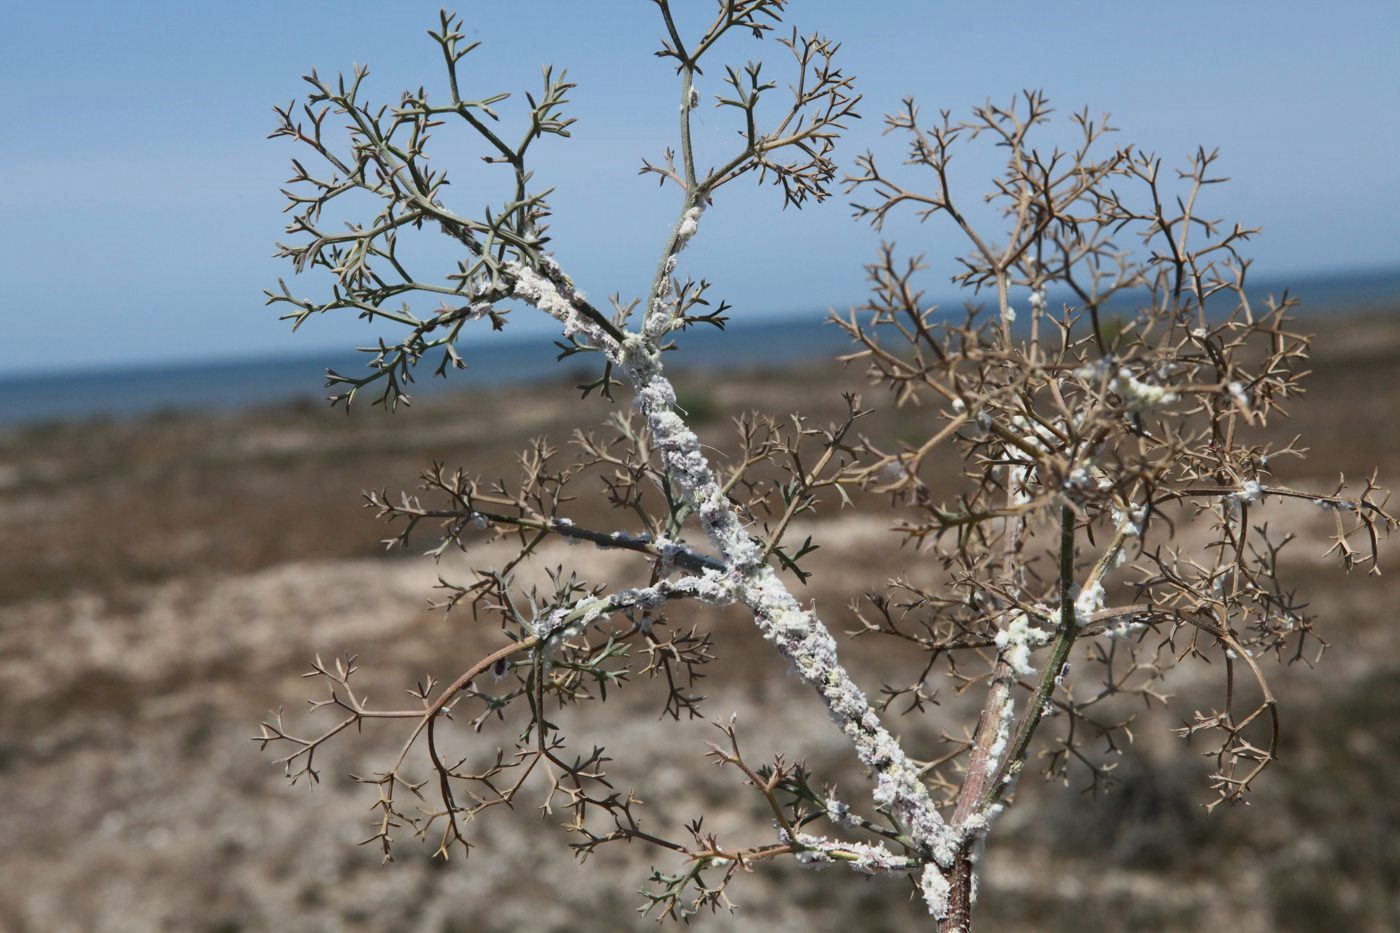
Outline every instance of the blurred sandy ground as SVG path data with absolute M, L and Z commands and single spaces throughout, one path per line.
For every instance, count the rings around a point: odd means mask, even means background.
M 514 398 L 488 394 L 435 398 L 393 417 L 293 406 L 222 418 L 158 417 L 137 423 L 42 424 L 0 437 L 0 788 L 0 930 L 616 930 L 654 927 L 635 913 L 649 866 L 672 867 L 664 854 L 637 845 L 604 850 L 580 867 L 552 818 L 526 808 L 494 812 L 471 827 L 473 855 L 442 864 L 404 831 L 392 865 L 364 846 L 373 794 L 345 776 L 385 767 L 402 737 L 392 722 L 334 741 L 319 760 L 324 780 L 314 791 L 290 787 L 249 739 L 270 706 L 297 707 L 318 689 L 299 677 L 312 655 L 359 654 L 361 691 L 385 705 L 429 671 L 446 681 L 501 641 L 493 625 L 426 609 L 438 573 L 465 577 L 465 561 L 385 555 L 376 543 L 385 534 L 357 504 L 363 487 L 408 488 L 431 459 L 509 478 L 514 452 L 535 434 L 563 441 L 577 422 L 600 423 L 608 408 L 559 382 Z M 1270 518 L 1304 532 L 1290 566 L 1333 643 L 1319 670 L 1273 670 L 1285 717 L 1282 760 L 1263 780 L 1251 806 L 1204 813 L 1206 764 L 1169 733 L 1196 699 L 1213 702 L 1213 671 L 1192 671 L 1174 680 L 1174 710 L 1143 716 L 1107 797 L 1029 780 L 993 835 L 983 872 L 980 930 L 1391 930 L 1400 925 L 1400 573 L 1349 579 L 1321 557 L 1327 520 L 1318 510 L 1271 506 Z M 607 746 L 618 787 L 636 786 L 649 820 L 674 832 L 695 815 L 734 845 L 765 841 L 772 835 L 758 797 L 703 758 L 714 726 L 658 719 L 664 691 L 645 680 L 558 719 L 577 747 Z M 1321 331 L 1309 396 L 1274 434 L 1303 434 L 1314 457 L 1285 467 L 1290 484 L 1327 488 L 1340 470 L 1400 485 L 1400 316 L 1307 322 Z M 692 617 L 716 633 L 718 658 L 702 685 L 712 720 L 735 714 L 747 754 L 802 759 L 853 802 L 867 791 L 826 715 L 740 615 L 707 610 Z M 927 928 L 928 919 L 904 882 L 768 865 L 730 888 L 741 911 L 697 920 L 711 930 L 897 930 Z M 929 574 L 916 552 L 898 549 L 877 504 L 863 513 L 826 511 L 806 529 L 820 545 L 808 594 L 837 628 L 851 627 L 848 600 L 896 573 Z M 727 415 L 748 406 L 831 418 L 859 376 L 822 365 L 730 377 L 714 388 L 686 378 L 681 403 L 702 417 L 705 440 L 727 446 Z M 920 659 L 864 638 L 843 648 L 849 663 L 870 689 L 912 677 Z M 941 730 L 965 721 L 961 699 L 946 695 L 930 715 L 890 720 L 912 748 L 933 749 Z M 616 580 L 623 557 L 553 544 L 540 556 Z M 876 436 L 901 437 L 916 414 L 880 412 L 862 426 Z M 457 745 L 487 756 L 513 733 L 500 727 Z M 472 552 L 477 560 L 500 562 L 495 544 Z M 580 518 L 609 519 L 582 503 Z

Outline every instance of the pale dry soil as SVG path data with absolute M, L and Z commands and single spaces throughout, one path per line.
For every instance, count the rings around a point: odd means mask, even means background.
M 606 849 L 579 865 L 536 786 L 516 811 L 494 810 L 468 828 L 476 849 L 445 864 L 404 829 L 392 864 L 356 842 L 369 835 L 373 791 L 347 777 L 387 767 L 402 740 L 402 723 L 380 722 L 334 740 L 317 760 L 321 784 L 291 788 L 250 739 L 270 706 L 293 714 L 321 688 L 300 677 L 311 657 L 359 654 L 359 686 L 375 706 L 405 705 L 404 690 L 429 673 L 446 681 L 503 641 L 493 623 L 427 609 L 438 575 L 465 579 L 467 564 L 504 561 L 504 544 L 482 544 L 442 562 L 383 553 L 380 529 L 355 503 L 362 486 L 406 487 L 432 458 L 506 476 L 514 449 L 539 432 L 565 441 L 571 418 L 601 421 L 606 403 L 577 403 L 563 384 L 534 388 L 522 400 L 484 394 L 436 399 L 392 419 L 290 407 L 213 420 L 188 417 L 32 428 L 0 438 L 0 781 L 0 930 L 621 930 L 653 927 L 634 912 L 650 865 L 673 870 L 674 858 L 638 844 Z M 1269 504 L 1267 518 L 1299 531 L 1290 567 L 1333 645 L 1317 668 L 1266 666 L 1284 708 L 1282 757 L 1247 806 L 1205 812 L 1207 764 L 1170 731 L 1196 706 L 1218 705 L 1220 670 L 1197 665 L 1172 676 L 1170 708 L 1141 712 L 1108 793 L 1087 795 L 1082 774 L 1065 786 L 1024 778 L 1014 807 L 997 823 L 981 870 L 980 930 L 1385 930 L 1400 927 L 1400 573 L 1347 577 L 1323 556 L 1328 517 L 1310 506 Z M 758 844 L 774 838 L 762 802 L 735 774 L 704 759 L 714 725 L 659 718 L 664 690 L 645 679 L 556 717 L 577 750 L 605 745 L 615 785 L 636 788 L 649 824 L 674 835 L 697 815 L 729 845 Z M 1392 485 L 1399 481 L 1400 318 L 1349 321 L 1320 346 L 1312 394 L 1275 433 L 1304 433 L 1313 457 L 1289 468 L 1288 483 L 1319 488 L 1374 464 Z M 814 696 L 787 672 L 741 612 L 687 609 L 676 619 L 714 632 L 717 658 L 702 685 L 709 720 L 736 720 L 748 756 L 802 759 L 857 807 L 869 788 Z M 740 910 L 696 919 L 711 930 L 898 930 L 927 928 L 928 919 L 908 882 L 768 863 L 730 889 Z M 878 503 L 861 512 L 826 510 L 799 531 L 818 542 L 808 596 L 836 630 L 854 625 L 847 601 L 896 574 L 933 580 L 940 570 L 916 550 L 900 548 Z M 808 367 L 777 375 L 739 375 L 710 390 L 685 381 L 681 401 L 703 418 L 706 440 L 726 443 L 725 414 L 752 404 L 779 414 L 801 409 L 829 418 L 858 374 Z M 870 692 L 914 677 L 920 661 L 899 644 L 864 638 L 843 644 L 844 656 Z M 932 754 L 943 732 L 963 729 L 972 698 L 945 691 L 924 716 L 886 716 L 915 754 Z M 638 571 L 626 555 L 549 543 L 538 564 L 564 563 L 591 578 L 622 582 Z M 518 720 L 451 735 L 453 752 L 483 758 L 512 741 Z M 911 413 L 880 412 L 868 430 L 912 437 Z

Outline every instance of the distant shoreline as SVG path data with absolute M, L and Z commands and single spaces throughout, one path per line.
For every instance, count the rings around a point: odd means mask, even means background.
M 201 363 L 109 368 L 0 377 L 0 431 L 28 425 L 98 418 L 127 419 L 164 412 L 233 411 L 257 405 L 325 400 L 324 378 L 327 367 L 343 372 L 362 372 L 369 355 L 343 351 L 310 351 L 303 353 Z M 825 313 L 807 312 L 732 323 L 724 332 L 704 325 L 679 336 L 676 367 L 722 370 L 765 363 L 783 365 L 840 354 L 851 346 L 839 328 L 825 324 Z M 552 337 L 544 333 L 527 336 L 488 335 L 486 340 L 464 343 L 460 349 L 469 368 L 439 379 L 432 374 L 437 361 L 429 358 L 420 365 L 414 396 L 535 382 L 591 366 L 584 356 L 559 362 Z M 1388 272 L 1337 274 L 1302 279 L 1286 287 L 1304 300 L 1299 315 L 1377 313 L 1400 309 L 1400 270 Z M 1264 282 L 1250 290 L 1259 300 L 1283 290 L 1283 283 Z

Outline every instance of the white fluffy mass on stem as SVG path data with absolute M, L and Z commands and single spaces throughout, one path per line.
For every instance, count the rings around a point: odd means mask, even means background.
M 546 257 L 542 264 L 548 275 L 543 275 L 522 263 L 509 263 L 504 271 L 514 279 L 513 296 L 518 299 L 545 312 L 563 324 L 565 336 L 583 335 L 593 346 L 606 352 L 615 361 L 614 352 L 609 352 L 615 345 L 602 327 L 582 314 L 577 305 L 582 303 L 582 298 L 569 282 L 553 259 Z
M 564 323 L 567 331 L 584 333 L 624 370 L 636 393 L 635 404 L 647 422 L 657 452 L 686 505 L 694 511 L 727 568 L 724 575 L 731 592 L 751 609 L 761 632 L 792 665 L 795 672 L 821 695 L 830 715 L 875 777 L 874 801 L 896 819 L 916 850 L 935 860 L 924 868 L 925 893 L 941 889 L 928 878 L 950 868 L 962 837 L 949 828 L 932 799 L 917 766 L 883 725 L 863 692 L 838 660 L 836 641 L 822 621 L 801 606 L 765 559 L 761 546 L 750 537 L 717 480 L 698 439 L 675 410 L 675 389 L 662 372 L 659 353 L 646 336 L 631 334 L 620 346 L 576 309 L 573 290 L 553 260 L 546 260 L 547 278 L 517 264 L 508 270 L 516 277 L 514 296 L 539 308 Z M 569 619 L 552 621 L 563 632 L 585 623 Z M 942 883 L 942 902 L 929 904 L 931 910 L 945 910 L 947 883 Z M 652 593 L 636 591 L 636 599 L 656 598 Z M 696 579 L 715 584 L 710 573 Z
M 643 340 L 634 336 L 626 342 L 622 353 L 624 368 L 637 391 L 636 405 L 647 420 L 655 444 L 684 501 L 698 513 L 706 533 L 720 553 L 744 603 L 750 607 L 764 636 L 791 662 L 796 673 L 820 693 L 833 720 L 853 744 L 860 759 L 876 776 L 875 802 L 889 809 L 919 849 L 945 852 L 949 830 L 930 797 L 917 768 L 883 725 L 861 690 L 838 661 L 835 639 L 815 615 L 803 609 L 762 555 L 762 548 L 749 536 L 713 474 L 696 436 L 674 411 L 675 391 L 661 370 L 658 354 Z

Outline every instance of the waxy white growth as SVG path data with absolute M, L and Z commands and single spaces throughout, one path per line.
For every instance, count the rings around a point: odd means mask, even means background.
M 612 342 L 602 327 L 582 314 L 577 306 L 584 301 L 553 259 L 546 257 L 542 263 L 548 275 L 542 275 L 531 268 L 520 263 L 510 263 L 505 266 L 505 272 L 514 279 L 513 296 L 547 313 L 563 324 L 566 337 L 581 334 L 594 346 L 607 352 Z
M 1022 414 L 1016 414 L 1011 418 L 1009 426 L 1015 431 L 1023 443 L 1039 452 L 1047 452 L 1058 447 L 1063 443 L 1058 435 L 1047 425 L 1033 418 L 1029 418 Z M 1077 423 L 1072 429 L 1066 426 L 1062 419 L 1056 418 L 1056 428 L 1067 433 L 1078 428 Z M 1010 451 L 1013 455 L 1026 456 L 1024 452 L 1014 448 Z
M 698 515 L 705 530 L 727 566 L 743 602 L 753 611 L 761 632 L 792 664 L 795 671 L 822 695 L 832 719 L 854 745 L 860 761 L 874 772 L 876 779 L 875 802 L 889 809 L 918 849 L 935 850 L 948 832 L 914 764 L 880 722 L 868 700 L 838 661 L 835 639 L 815 615 L 803 609 L 771 567 L 764 562 L 761 547 L 748 535 L 713 473 L 696 437 L 673 410 L 676 393 L 662 372 L 658 355 L 642 338 L 633 336 L 623 345 L 623 367 L 637 391 L 636 404 L 648 423 L 655 445 L 683 499 Z
M 993 741 L 987 751 L 987 765 L 994 770 L 999 764 L 1001 758 L 1010 740 L 1012 725 L 1014 718 L 1014 704 L 1009 696 L 1000 706 L 996 731 Z
M 908 858 L 894 853 L 882 845 L 835 841 L 822 837 L 799 833 L 793 841 L 802 848 L 795 854 L 799 864 L 810 867 L 821 867 L 839 861 L 855 871 L 866 874 L 877 874 L 909 871 L 918 866 Z
M 1117 531 L 1128 536 L 1141 536 L 1143 524 L 1146 519 L 1146 506 L 1138 507 L 1126 512 L 1114 506 L 1112 510 L 1112 515 Z
M 1123 621 L 1112 624 L 1104 630 L 1103 635 L 1112 640 L 1123 640 L 1135 638 L 1147 629 L 1147 624 L 1143 622 Z
M 660 556 L 660 564 L 659 569 L 662 574 L 667 573 L 674 568 L 677 558 L 684 554 L 688 553 L 688 549 L 681 544 L 663 536 L 659 536 L 652 542 Z
M 1140 416 L 1177 401 L 1179 396 L 1165 387 L 1141 381 L 1127 366 L 1119 366 L 1113 373 L 1106 387 L 1124 400 L 1128 413 Z M 1113 366 L 1110 360 L 1102 358 L 1078 368 L 1075 372 L 1076 377 L 1087 380 L 1103 378 Z
M 847 804 L 834 797 L 828 797 L 825 803 L 826 816 L 842 828 L 853 828 L 856 823 Z
M 676 253 L 682 251 L 697 231 L 700 219 L 704 209 L 701 205 L 696 205 L 685 211 L 676 232 Z
M 599 598 L 595 603 L 540 623 L 540 633 L 548 629 L 550 638 L 564 637 L 606 612 L 621 608 L 619 598 L 638 606 L 653 600 L 664 601 L 671 587 L 686 586 L 687 594 L 720 602 L 736 596 L 750 608 L 762 633 L 821 696 L 833 721 L 853 745 L 858 758 L 875 775 L 874 801 L 897 821 L 915 849 L 931 855 L 942 869 L 951 868 L 962 838 L 950 830 L 930 796 L 919 769 L 884 726 L 864 694 L 838 660 L 836 641 L 823 623 L 799 604 L 774 570 L 765 562 L 762 547 L 750 537 L 716 478 L 696 436 L 675 411 L 675 389 L 663 373 L 648 321 L 646 336 L 630 334 L 620 346 L 578 312 L 570 298 L 574 293 L 567 279 L 550 260 L 548 279 L 516 264 L 507 271 L 516 276 L 515 296 L 546 311 L 575 332 L 582 332 L 622 368 L 636 392 L 635 405 L 647 421 L 655 447 L 683 502 L 693 510 L 727 568 L 722 576 L 714 572 Z M 939 875 L 939 867 L 927 864 L 924 873 L 926 891 L 930 874 Z M 943 881 L 940 895 L 946 905 L 947 884 Z
M 930 914 L 936 918 L 941 919 L 947 916 L 949 903 L 950 885 L 945 877 L 934 864 L 927 864 L 924 869 L 920 882 L 921 892 Z
M 1239 515 L 1242 505 L 1254 504 L 1262 500 L 1264 496 L 1263 488 L 1257 480 L 1251 479 L 1242 483 L 1240 491 L 1227 493 L 1221 500 L 1225 515 L 1232 517 Z
M 672 278 L 675 270 L 678 255 L 696 233 L 704 208 L 698 204 L 689 208 L 683 213 L 674 235 L 674 244 L 670 254 L 666 257 L 654 286 L 654 293 L 651 297 L 645 316 L 643 329 L 647 337 L 655 340 L 665 335 L 676 322 L 679 313 L 678 302 Z
M 1178 396 L 1164 387 L 1147 383 L 1140 380 L 1126 367 L 1120 367 L 1109 387 L 1125 400 L 1128 412 L 1141 415 L 1177 401 Z
M 1030 662 L 1033 649 L 1048 642 L 1052 634 L 1032 626 L 1026 613 L 1017 611 L 1013 616 L 1009 625 L 995 636 L 994 642 L 1000 653 L 1016 676 L 1030 676 L 1036 673 L 1036 669 Z
M 999 631 L 993 640 L 1000 660 L 1004 661 L 1014 678 L 1032 676 L 1037 672 L 1030 658 L 1034 649 L 1049 642 L 1053 633 L 1032 626 L 1026 612 L 1016 611 L 1006 628 Z M 1014 703 L 1008 694 L 999 707 L 996 730 L 993 740 L 987 751 L 987 761 L 989 769 L 995 769 L 1010 740 L 1014 715 Z M 1009 684 L 1002 689 L 1009 689 Z
M 1101 581 L 1096 579 L 1088 586 L 1080 590 L 1073 601 L 1078 624 L 1082 626 L 1087 624 L 1091 616 L 1104 608 L 1104 589 Z
M 658 608 L 672 598 L 689 597 L 711 605 L 723 605 L 733 602 L 736 596 L 735 587 L 722 573 L 707 569 L 702 575 L 660 581 L 652 586 L 625 589 L 612 594 L 590 598 L 573 605 L 559 608 L 535 620 L 531 626 L 532 634 L 546 644 L 546 651 L 566 639 L 581 633 L 586 627 L 604 616 L 630 608 L 649 610 Z
M 1029 301 L 1032 310 L 1038 312 L 1043 311 L 1046 305 L 1046 290 L 1042 287 L 1032 290 Z

